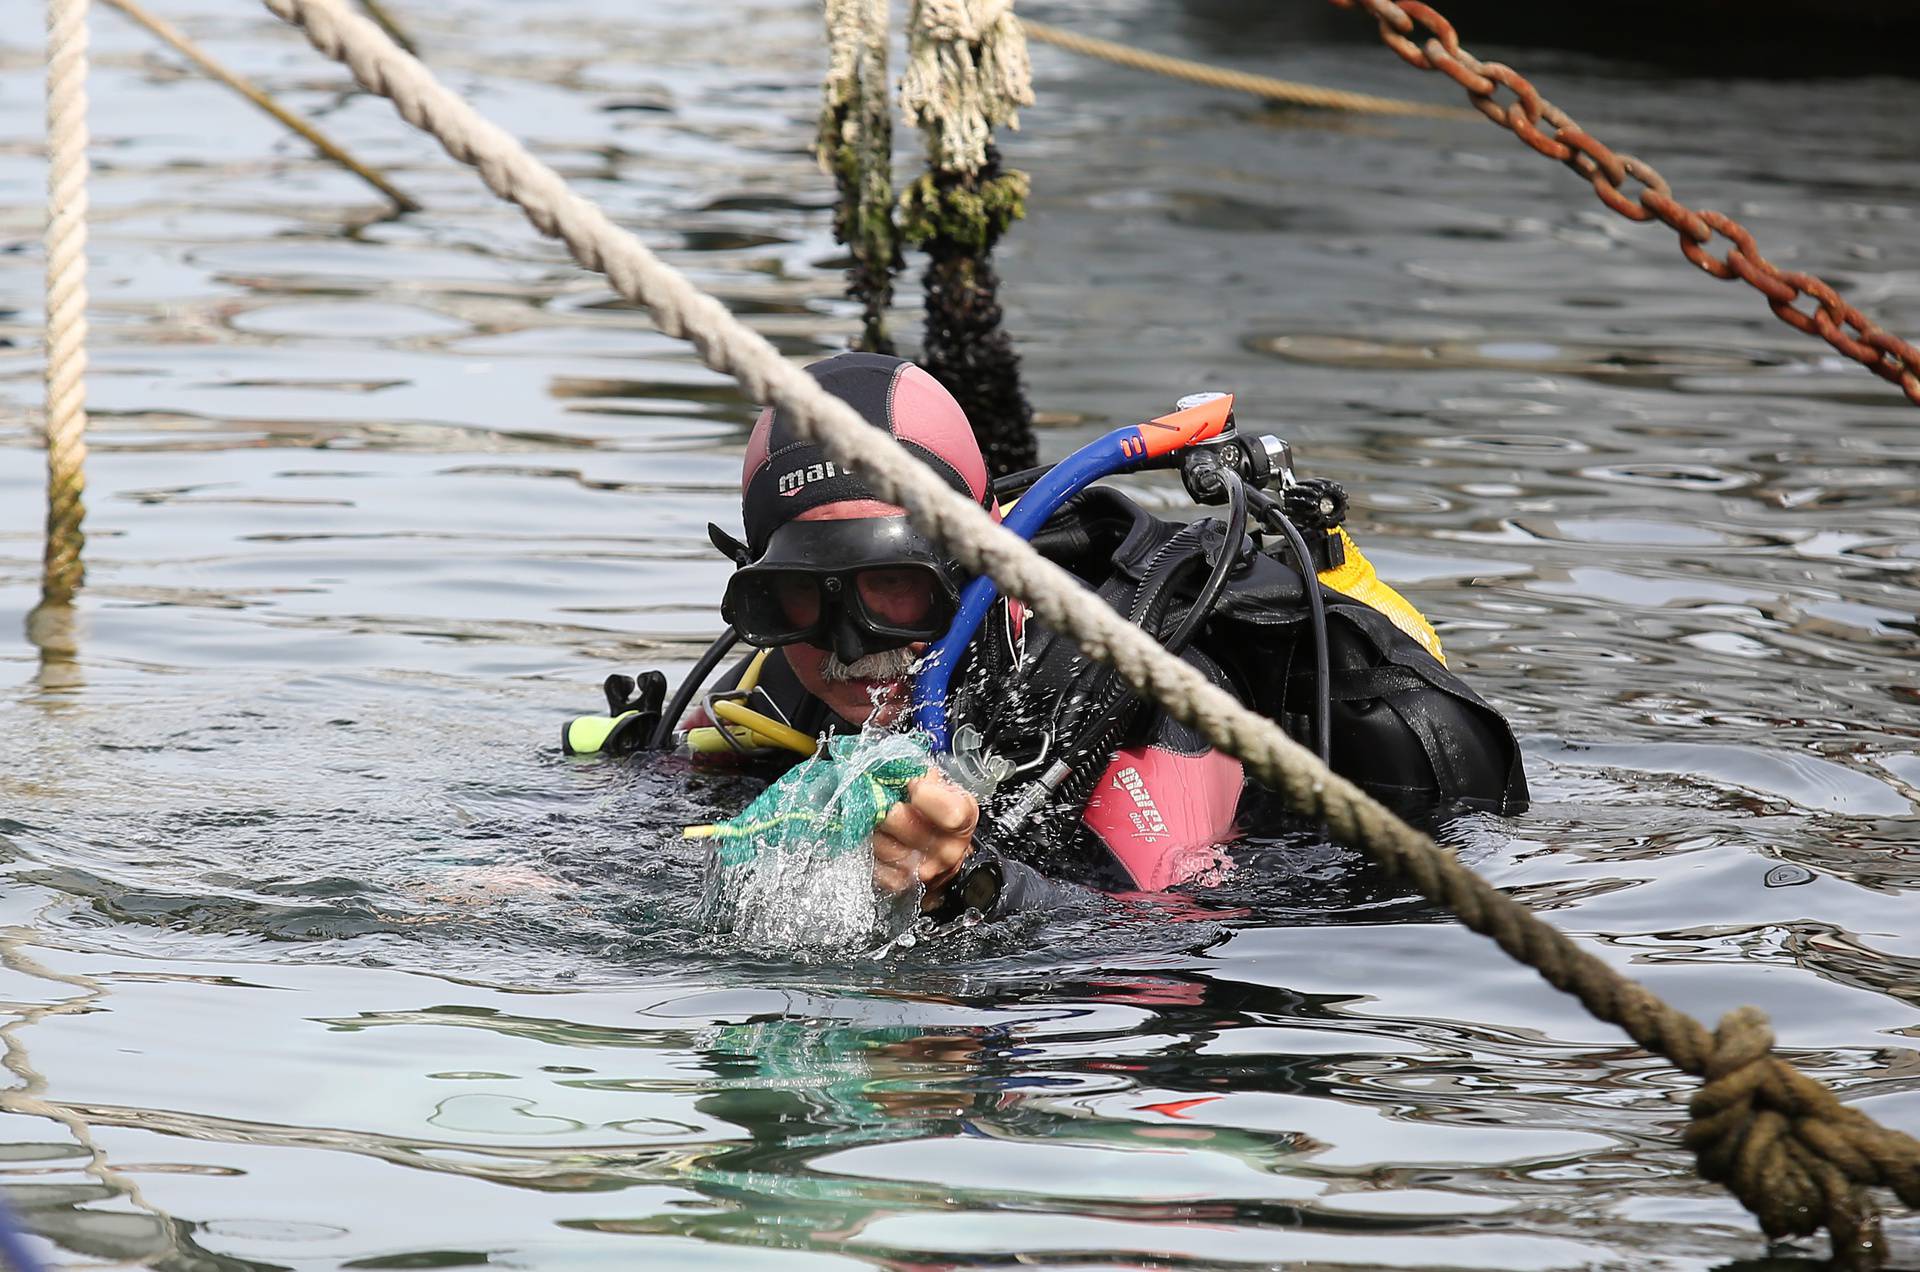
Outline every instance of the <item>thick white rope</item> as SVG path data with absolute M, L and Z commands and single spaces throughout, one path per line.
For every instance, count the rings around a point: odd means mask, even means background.
M 1017 107 L 1033 103 L 1030 66 L 1025 32 L 1013 12 L 1013 0 L 914 0 L 908 20 L 908 65 L 901 84 L 902 116 L 927 136 L 930 165 L 936 169 L 970 175 L 980 172 L 995 128 L 1003 125 L 1018 130 Z
M 87 178 L 87 0 L 48 0 L 46 11 L 48 31 L 46 86 L 48 155 L 48 221 L 45 233 L 45 428 L 48 476 L 48 512 L 42 600 L 54 604 L 69 603 L 82 580 L 85 439 Z

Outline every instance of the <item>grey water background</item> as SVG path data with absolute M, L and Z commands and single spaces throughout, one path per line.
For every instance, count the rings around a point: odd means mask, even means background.
M 676 831 L 745 800 L 739 781 L 557 756 L 559 722 L 595 706 L 607 670 L 684 666 L 711 631 L 722 572 L 703 525 L 729 519 L 749 404 L 265 13 L 237 0 L 170 0 L 159 8 L 395 175 L 429 210 L 383 221 L 362 189 L 106 11 L 96 16 L 89 584 L 67 657 L 25 641 L 39 558 L 40 44 L 26 17 L 0 34 L 0 915 L 7 926 L 0 1187 L 70 1267 L 130 1260 L 161 1268 L 1060 1266 L 1710 1269 L 1800 1266 L 1813 1244 L 1774 1252 L 1676 1147 L 1690 1083 L 1343 853 L 1277 833 L 1218 895 L 1034 920 L 881 961 L 809 966 L 743 957 L 693 930 L 700 864 Z M 1036 193 L 999 259 L 1048 454 L 1211 386 L 1355 493 L 1354 529 L 1383 573 L 1429 612 L 1459 667 L 1525 735 L 1533 810 L 1448 828 L 1472 863 L 1601 956 L 1706 1020 L 1744 1002 L 1772 1012 L 1784 1048 L 1887 1124 L 1918 1128 L 1915 682 L 1918 414 L 1887 386 L 1773 320 L 1756 294 L 1685 266 L 1670 233 L 1605 214 L 1580 181 L 1480 121 L 1362 119 L 1273 110 L 1035 49 L 1040 101 L 1005 147 Z M 809 3 L 454 2 L 402 7 L 438 73 L 793 356 L 830 353 L 854 331 L 809 141 L 823 51 Z M 1745 218 L 1776 263 L 1822 271 L 1894 330 L 1920 330 L 1920 232 L 1911 81 L 1705 79 L 1562 51 L 1481 49 L 1511 59 L 1603 138 L 1655 161 L 1685 197 Z M 1051 1 L 1032 16 L 1246 68 L 1393 95 L 1451 98 L 1370 40 L 1231 8 Z M 1902 1265 L 1920 1265 L 1920 1223 L 1891 1225 Z

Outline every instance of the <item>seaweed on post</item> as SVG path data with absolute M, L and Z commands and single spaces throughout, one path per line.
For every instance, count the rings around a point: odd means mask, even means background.
M 835 237 L 849 249 L 848 294 L 863 304 L 863 329 L 856 348 L 891 355 L 895 350 L 886 329 L 885 314 L 892 301 L 894 277 L 903 266 L 894 215 L 892 180 L 892 123 L 887 81 L 887 0 L 826 0 L 825 15 L 830 57 L 815 153 L 823 169 L 833 176 L 839 193 L 834 219 Z

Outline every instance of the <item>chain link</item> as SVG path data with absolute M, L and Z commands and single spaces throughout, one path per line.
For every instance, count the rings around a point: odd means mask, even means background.
M 1724 213 L 1691 208 L 1674 197 L 1668 182 L 1653 166 L 1629 154 L 1615 152 L 1588 133 L 1514 69 L 1499 62 L 1483 62 L 1463 48 L 1450 21 L 1420 0 L 1330 0 L 1336 7 L 1363 10 L 1377 20 L 1382 41 L 1411 66 L 1444 74 L 1466 90 L 1474 107 L 1545 157 L 1564 163 L 1590 182 L 1598 199 L 1615 212 L 1635 222 L 1658 221 L 1677 231 L 1685 258 L 1707 273 L 1722 280 L 1740 279 L 1761 293 L 1779 319 L 1802 332 L 1820 337 L 1839 352 L 1901 388 L 1911 401 L 1920 406 L 1920 348 L 1878 326 L 1817 275 L 1777 268 L 1758 251 L 1751 231 Z M 1719 256 L 1709 246 L 1717 235 L 1729 245 Z M 1511 97 L 1499 101 L 1503 88 Z

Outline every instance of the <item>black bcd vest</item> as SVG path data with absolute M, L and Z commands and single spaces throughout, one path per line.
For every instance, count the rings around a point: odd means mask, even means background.
M 1518 812 L 1529 798 L 1518 745 L 1504 717 L 1381 612 L 1323 586 L 1329 651 L 1332 768 L 1375 798 L 1410 817 L 1467 807 Z M 1017 667 L 997 640 L 982 640 L 956 683 L 954 724 L 972 720 L 991 747 L 1033 772 L 1045 766 L 1044 749 L 1063 746 L 1063 732 L 1099 739 L 1077 773 L 1048 805 L 1056 819 L 1065 803 L 1077 814 L 1112 749 L 1149 740 L 1196 753 L 1207 745 L 1194 733 L 1138 699 L 1110 672 L 1091 663 L 1072 642 L 1029 619 Z M 1072 499 L 1033 540 L 1037 550 L 1081 578 L 1115 609 L 1161 636 L 1179 623 L 1207 575 L 1207 558 L 1218 551 L 1226 526 L 1216 518 L 1185 525 L 1156 518 L 1114 488 L 1095 486 Z M 1251 550 L 1238 567 L 1185 657 L 1209 677 L 1311 748 L 1316 673 L 1308 603 L 1301 575 L 1286 558 Z

